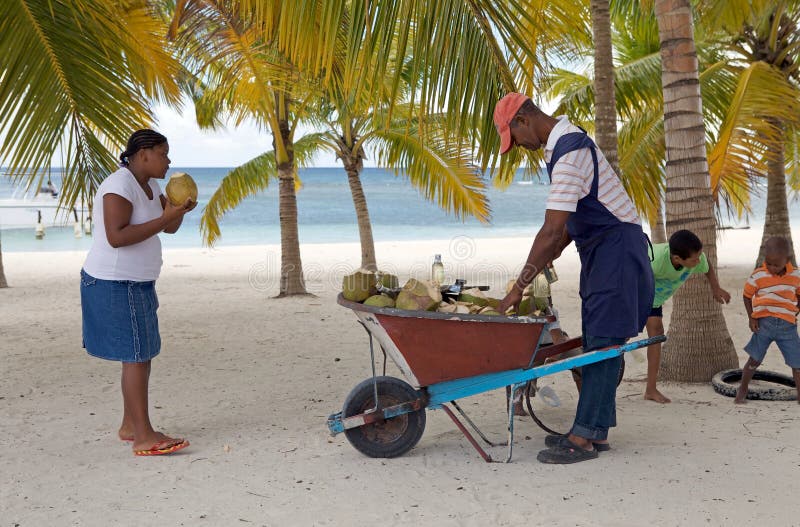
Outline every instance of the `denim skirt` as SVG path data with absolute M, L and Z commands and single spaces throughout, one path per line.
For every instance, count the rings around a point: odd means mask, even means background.
M 159 354 L 161 345 L 157 316 L 158 302 L 154 281 L 145 282 L 96 279 L 81 269 L 81 282 L 80 286 L 81 298 L 83 346 L 89 355 L 109 360 L 125 362 L 146 362 Z

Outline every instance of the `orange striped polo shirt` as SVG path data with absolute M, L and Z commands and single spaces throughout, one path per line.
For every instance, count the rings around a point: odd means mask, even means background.
M 786 272 L 781 276 L 770 273 L 764 265 L 756 269 L 746 282 L 743 293 L 744 297 L 752 299 L 753 318 L 761 318 L 771 316 L 780 318 L 794 324 L 798 310 L 798 297 L 800 293 L 800 271 L 792 267 L 791 263 L 787 263 Z

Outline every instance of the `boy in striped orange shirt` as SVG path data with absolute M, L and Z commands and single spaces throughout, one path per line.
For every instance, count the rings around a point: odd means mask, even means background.
M 761 364 L 768 348 L 773 341 L 777 344 L 787 365 L 792 368 L 795 384 L 800 388 L 800 339 L 797 328 L 797 314 L 800 309 L 800 270 L 795 269 L 790 262 L 790 247 L 786 238 L 772 237 L 766 241 L 764 264 L 753 272 L 745 285 L 743 293 L 745 307 L 749 317 L 750 328 L 754 333 L 745 348 L 749 358 L 742 370 L 742 379 L 735 398 L 735 403 L 740 404 L 745 403 L 749 384 L 757 367 Z M 800 403 L 800 390 L 798 390 L 798 403 Z

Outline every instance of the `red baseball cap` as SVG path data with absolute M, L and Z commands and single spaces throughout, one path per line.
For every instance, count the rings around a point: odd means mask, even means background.
M 506 95 L 497 102 L 494 111 L 494 123 L 501 138 L 500 154 L 506 154 L 512 145 L 512 140 L 509 125 L 511 121 L 525 101 L 529 100 L 529 97 L 523 94 L 513 92 Z

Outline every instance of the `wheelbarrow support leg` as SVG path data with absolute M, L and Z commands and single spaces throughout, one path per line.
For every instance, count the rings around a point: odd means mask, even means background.
M 455 400 L 449 402 L 459 413 L 462 417 L 467 423 L 481 438 L 485 443 L 491 447 L 506 446 L 506 442 L 499 443 L 495 443 L 489 440 L 486 436 L 475 424 L 470 418 L 457 403 Z
M 446 404 L 442 404 L 441 407 L 451 419 L 470 443 L 487 463 L 491 463 L 493 461 L 491 457 L 477 442 L 466 428 L 449 408 Z
M 523 389 L 526 385 L 526 383 L 517 383 L 512 385 L 508 395 L 509 399 L 508 404 L 508 445 L 507 456 L 504 463 L 508 463 L 511 461 L 513 452 L 514 426 L 514 398 L 517 391 Z

